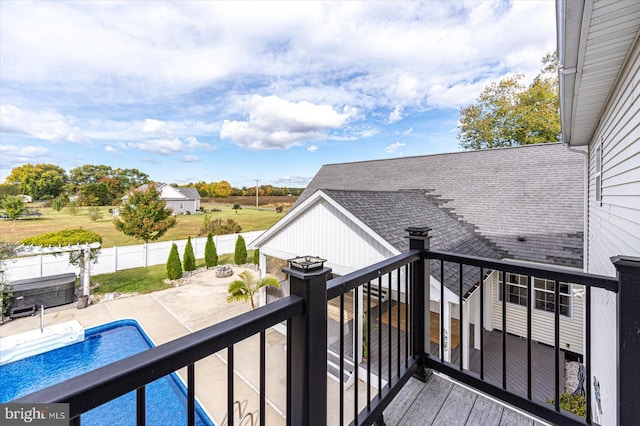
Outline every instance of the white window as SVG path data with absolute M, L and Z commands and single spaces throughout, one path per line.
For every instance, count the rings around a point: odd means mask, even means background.
M 541 278 L 532 277 L 533 290 L 534 309 L 542 311 L 555 313 L 555 281 Z M 509 273 L 505 273 L 505 277 L 507 282 L 506 293 L 506 302 L 526 307 L 528 298 L 527 283 L 527 275 L 522 275 Z M 560 315 L 570 317 L 571 313 L 571 285 L 560 281 L 559 286 L 559 302 Z M 502 302 L 502 282 L 500 279 L 498 293 L 498 300 Z
M 555 281 L 541 278 L 534 278 L 534 291 L 535 309 L 555 313 Z M 570 284 L 562 282 L 559 282 L 559 309 L 560 315 L 570 316 L 571 290 Z
M 509 273 L 505 273 L 507 283 L 506 292 L 506 302 L 513 303 L 527 307 L 527 276 L 523 275 Z M 500 281 L 498 296 L 498 300 L 502 301 L 502 281 Z
M 602 205 L 602 179 L 601 175 L 602 167 L 602 143 L 601 141 L 596 145 L 595 152 L 595 165 L 594 169 L 595 189 L 595 201 L 600 205 Z

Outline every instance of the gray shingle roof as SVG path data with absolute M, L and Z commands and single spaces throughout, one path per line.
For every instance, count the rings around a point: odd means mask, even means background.
M 317 190 L 374 191 L 389 192 L 420 189 L 427 194 L 430 201 L 453 218 L 473 229 L 477 236 L 484 237 L 497 252 L 509 258 L 576 267 L 582 267 L 583 233 L 583 180 L 584 166 L 582 156 L 565 150 L 560 143 L 552 143 L 511 148 L 475 151 L 328 165 L 322 167 L 298 200 L 297 205 Z M 411 226 L 430 226 L 435 237 L 439 230 L 434 218 L 426 218 L 432 222 L 412 223 Z M 388 233 L 380 234 L 391 243 L 405 236 L 403 231 L 398 237 Z M 388 218 L 393 221 L 401 212 L 395 210 L 388 212 Z M 383 218 L 377 218 L 381 221 L 378 228 L 385 232 Z M 518 241 L 518 234 L 526 235 L 526 241 Z M 462 244 L 454 251 L 463 252 L 466 247 Z
M 193 200 L 197 200 L 201 198 L 196 188 L 190 187 L 177 187 L 174 189 L 176 189 L 189 199 Z
M 409 248 L 406 227 L 427 224 L 432 228 L 430 246 L 434 249 L 497 259 L 501 258 L 499 250 L 486 239 L 476 233 L 472 226 L 460 221 L 446 209 L 441 207 L 423 190 L 379 191 L 357 191 L 323 190 L 328 195 L 400 251 L 405 251 Z M 444 263 L 445 285 L 456 294 L 459 294 L 459 267 L 451 263 Z M 465 295 L 472 286 L 479 281 L 479 270 L 471 267 L 465 267 L 463 274 L 463 291 Z M 434 260 L 431 264 L 431 275 L 440 280 L 440 263 Z

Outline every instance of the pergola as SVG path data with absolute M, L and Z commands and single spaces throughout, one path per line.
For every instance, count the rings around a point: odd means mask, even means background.
M 101 244 L 97 242 L 91 243 L 74 244 L 63 246 L 47 246 L 25 245 L 18 246 L 16 249 L 16 256 L 25 256 L 49 254 L 59 254 L 71 252 L 83 252 L 84 264 L 82 268 L 81 284 L 84 296 L 90 296 L 90 250 L 99 248 Z

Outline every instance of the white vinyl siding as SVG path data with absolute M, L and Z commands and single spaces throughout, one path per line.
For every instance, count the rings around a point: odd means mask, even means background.
M 589 273 L 611 276 L 615 276 L 616 272 L 610 258 L 617 255 L 640 256 L 640 100 L 637 95 L 640 88 L 640 42 L 636 42 L 628 56 L 628 62 L 620 73 L 619 79 L 600 118 L 600 123 L 589 146 L 588 249 L 587 265 Z M 616 326 L 616 295 L 608 291 L 593 288 L 591 316 L 593 350 L 592 375 L 591 382 L 597 380 L 600 386 L 602 414 L 597 409 L 595 420 L 602 424 L 609 424 L 615 417 L 617 398 L 616 381 L 617 367 L 615 362 L 616 334 L 612 332 Z M 595 195 L 595 159 L 597 143 L 601 143 L 602 157 L 602 203 L 597 202 Z
M 636 94 L 640 89 L 640 43 L 637 42 L 629 56 L 630 63 L 624 68 L 619 81 L 605 110 L 590 146 L 589 175 L 588 271 L 592 273 L 615 276 L 615 269 L 611 263 L 610 256 L 621 255 L 640 256 L 640 100 Z M 597 145 L 601 145 L 601 186 L 602 198 L 600 203 L 596 196 L 597 162 Z
M 391 252 L 327 201 L 322 199 L 304 211 L 286 226 L 262 244 L 260 252 L 267 254 L 272 253 L 275 257 L 309 255 L 318 256 L 328 260 L 327 264 L 334 266 L 334 272 L 341 275 L 364 267 L 388 258 L 396 254 Z M 326 238 L 333 235 L 335 238 Z M 340 270 L 335 270 L 338 265 Z
M 584 301 L 583 297 L 572 296 L 571 317 L 560 315 L 560 349 L 568 350 L 575 353 L 583 354 L 583 323 Z M 553 346 L 555 341 L 554 330 L 555 314 L 548 312 L 532 309 L 532 339 L 548 345 Z M 507 332 L 522 337 L 527 337 L 527 307 L 506 302 L 507 318 Z M 494 271 L 488 279 L 492 284 L 492 324 L 494 329 L 502 330 L 502 303 L 499 293 L 499 278 L 498 273 Z M 584 287 L 572 284 L 571 289 L 575 293 Z

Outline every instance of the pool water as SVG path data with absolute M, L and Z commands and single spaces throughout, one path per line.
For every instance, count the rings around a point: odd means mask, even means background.
M 149 349 L 154 345 L 135 320 L 121 320 L 85 330 L 85 341 L 0 366 L 0 402 L 7 402 L 36 391 Z M 174 373 L 164 377 L 146 386 L 146 418 L 149 425 L 185 425 L 187 420 L 186 388 Z M 135 425 L 135 409 L 136 403 L 135 392 L 131 392 L 115 400 L 98 407 L 82 415 L 81 419 L 82 425 Z M 214 425 L 196 402 L 196 424 L 203 426 Z

